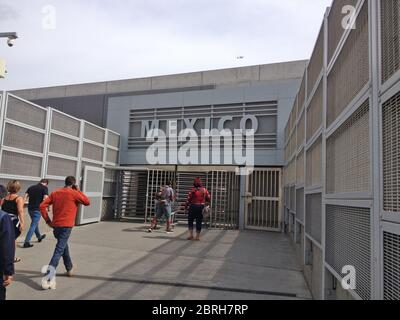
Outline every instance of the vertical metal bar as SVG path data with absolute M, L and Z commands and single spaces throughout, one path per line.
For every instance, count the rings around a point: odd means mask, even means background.
M 46 123 L 45 128 L 46 132 L 44 136 L 43 155 L 41 173 L 41 178 L 45 178 L 47 174 L 48 164 L 48 157 L 50 141 L 51 131 L 51 130 L 52 108 L 48 108 L 46 112 Z M 78 173 L 78 164 L 77 162 L 76 171 L 76 177 Z

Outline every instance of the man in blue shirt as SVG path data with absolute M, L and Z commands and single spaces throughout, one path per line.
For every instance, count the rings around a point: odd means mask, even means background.
M 0 300 L 6 300 L 6 287 L 12 283 L 13 279 L 14 269 L 15 247 L 15 242 L 14 227 L 10 217 L 6 212 L 0 210 L 0 274 L 1 278 L 0 285 Z M 0 185 L 0 207 L 7 194 L 6 188 L 2 185 Z

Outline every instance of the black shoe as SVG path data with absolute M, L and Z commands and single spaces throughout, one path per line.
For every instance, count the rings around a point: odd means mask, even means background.
M 44 233 L 38 240 L 39 243 L 43 241 L 46 237 L 46 236 Z
M 26 242 L 25 244 L 24 242 L 23 248 L 30 248 L 34 246 L 28 242 Z

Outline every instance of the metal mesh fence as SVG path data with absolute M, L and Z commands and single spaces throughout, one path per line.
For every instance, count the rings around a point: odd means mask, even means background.
M 1 169 L 1 173 L 9 175 L 15 175 L 33 177 L 41 177 L 42 158 L 40 157 L 3 150 L 2 154 Z
M 101 128 L 99 128 L 89 123 L 85 122 L 84 127 L 84 138 L 89 140 L 95 142 L 103 144 L 105 139 L 105 130 Z
M 366 1 L 363 6 L 356 22 L 356 29 L 351 31 L 332 69 L 328 75 L 328 87 L 327 116 L 327 126 L 330 126 L 353 99 L 369 81 L 369 43 L 368 20 L 368 1 Z
M 322 26 L 318 36 L 316 44 L 308 66 L 307 71 L 307 96 L 309 97 L 322 71 L 323 65 L 324 42 L 324 26 Z
M 367 300 L 371 298 L 371 242 L 370 219 L 370 209 L 341 206 L 327 205 L 326 210 L 326 261 L 340 276 L 342 273 L 342 268 L 349 265 L 355 267 L 356 273 L 356 288 L 355 292 L 362 298 Z
M 321 138 L 318 138 L 311 147 L 311 148 L 307 150 L 306 155 L 306 186 L 308 187 L 317 186 L 321 185 L 322 181 L 322 142 Z
M 340 41 L 343 35 L 345 30 L 342 24 L 344 16 L 342 11 L 345 6 L 350 6 L 355 7 L 358 1 L 359 0 L 334 0 L 328 18 L 328 62 L 331 60 Z
M 384 232 L 383 235 L 383 249 L 384 257 L 383 255 L 384 275 L 384 292 L 383 292 L 385 300 L 400 300 L 400 235 L 388 232 Z
M 326 158 L 327 164 L 327 193 L 362 192 L 366 192 L 370 191 L 370 160 L 369 117 L 369 102 L 368 100 L 327 140 L 327 154 Z
M 73 157 L 78 157 L 79 147 L 79 141 L 70 139 L 66 137 L 51 133 L 50 137 L 50 141 L 49 150 L 50 152 Z
M 90 143 L 86 142 L 84 142 L 83 145 L 83 149 L 82 154 L 83 158 L 84 158 L 101 162 L 103 161 L 103 152 L 104 148 L 100 146 L 94 145 Z
M 304 188 L 302 188 L 296 190 L 296 213 L 297 219 L 304 223 Z
M 400 69 L 400 1 L 396 0 L 380 0 L 381 10 L 381 34 L 382 50 L 381 54 L 382 74 L 382 84 L 386 81 Z
M 42 133 L 12 124 L 6 122 L 4 132 L 4 136 L 3 145 L 19 149 L 31 151 L 39 153 L 44 153 L 44 139 L 45 135 Z
M 112 132 L 108 131 L 108 145 L 109 145 L 113 147 L 119 148 L 120 139 L 119 135 L 116 134 Z
M 383 210 L 390 212 L 400 212 L 400 133 L 400 92 L 386 102 L 382 105 L 382 120 L 383 146 L 382 148 L 383 154 Z
M 48 161 L 48 167 L 47 174 L 51 176 L 61 177 L 72 176 L 70 175 L 75 176 L 77 171 L 77 161 L 55 157 L 53 156 L 49 156 Z
M 313 97 L 307 110 L 307 140 L 308 142 L 322 125 L 322 121 L 323 99 L 323 82 L 321 81 Z
M 77 137 L 79 137 L 80 133 L 80 121 L 74 118 L 70 117 L 55 110 L 52 110 L 52 120 L 51 129 L 71 135 Z
M 301 184 L 304 183 L 304 169 L 305 171 L 304 164 L 304 150 L 298 155 L 297 159 L 296 168 L 296 182 L 297 184 Z
M 318 193 L 319 194 L 310 194 L 305 196 L 306 206 L 305 217 L 306 223 L 305 225 L 306 229 L 306 233 L 319 243 L 321 243 L 322 227 L 322 194 Z
M 7 108 L 6 117 L 8 118 L 37 128 L 44 129 L 46 125 L 46 121 L 47 111 L 38 107 L 9 95 L 8 96 Z
M 297 130 L 297 151 L 300 147 L 300 146 L 304 144 L 305 136 L 305 112 L 303 112 L 298 123 Z

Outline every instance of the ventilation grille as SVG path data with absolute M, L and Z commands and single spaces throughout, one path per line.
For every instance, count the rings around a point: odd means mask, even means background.
M 384 103 L 382 108 L 383 120 L 383 166 L 383 206 L 385 211 L 392 212 L 400 212 L 400 131 L 400 92 L 395 95 L 395 96 L 385 103 Z
M 359 208 L 340 206 L 327 205 L 326 212 L 326 262 L 340 275 L 342 275 L 342 268 L 347 265 L 355 266 L 356 272 L 356 288 L 355 292 L 363 299 L 368 300 L 371 298 L 371 245 L 370 222 L 370 210 L 365 208 Z
M 400 22 L 399 24 L 400 16 L 400 1 L 396 0 L 381 0 L 381 27 L 382 49 L 382 84 L 386 81 L 400 69 Z
M 317 186 L 321 185 L 322 181 L 322 145 L 321 138 L 319 138 L 307 152 L 306 159 L 306 186 L 308 187 Z
M 48 160 L 48 165 L 47 174 L 52 176 L 63 177 L 70 176 L 70 175 L 74 176 L 76 175 L 77 163 L 76 161 L 59 158 L 50 156 Z
M 64 155 L 73 157 L 77 157 L 78 155 L 79 142 L 56 134 L 52 133 L 50 137 L 50 145 L 49 150 L 50 152 Z
M 320 74 L 321 74 L 323 66 L 324 39 L 324 27 L 322 26 L 316 43 L 315 48 L 310 60 L 307 70 L 307 87 L 308 97 L 310 96 L 311 92 L 315 85 Z
M 321 244 L 322 224 L 322 194 L 311 194 L 306 196 L 306 213 L 305 211 L 306 219 L 306 232 L 315 240 Z
M 319 86 L 313 97 L 307 110 L 307 141 L 308 141 L 312 138 L 316 131 L 320 128 L 322 124 L 322 120 L 323 88 L 323 82 L 321 81 Z
M 300 146 L 304 144 L 305 136 L 305 113 L 304 111 L 299 121 L 297 129 L 297 151 L 300 147 Z
M 368 100 L 331 136 L 327 141 L 327 193 L 364 192 L 370 191 L 370 155 L 369 132 L 369 102 Z
M 7 118 L 41 129 L 45 129 L 46 121 L 47 111 L 31 104 L 20 100 L 13 97 L 9 95 L 8 98 L 7 114 Z
M 102 192 L 103 182 L 104 184 L 104 179 L 103 172 L 90 170 L 87 170 L 85 179 L 86 181 L 86 192 Z
M 44 145 L 44 134 L 42 133 L 31 130 L 18 126 L 6 122 L 4 134 L 4 145 L 11 147 L 35 152 L 39 153 L 43 153 Z
M 296 176 L 297 184 L 301 184 L 304 183 L 304 149 L 299 155 L 297 158 L 296 169 Z
M 76 119 L 70 117 L 53 110 L 52 113 L 52 129 L 61 132 L 77 137 L 79 137 L 80 133 L 80 121 Z
M 384 232 L 384 297 L 385 300 L 400 300 L 400 235 L 387 232 Z
M 2 155 L 1 168 L 1 173 L 6 174 L 25 176 L 32 177 L 41 177 L 42 158 L 24 154 L 16 153 L 4 150 Z
M 328 96 L 327 119 L 328 128 L 368 82 L 369 78 L 369 53 L 368 36 L 368 3 L 366 0 L 356 22 L 356 29 L 351 31 L 339 56 L 328 76 Z
M 304 188 L 296 190 L 296 211 L 297 219 L 304 223 Z
M 119 135 L 116 134 L 112 132 L 108 131 L 108 145 L 118 148 L 119 148 L 120 139 Z
M 328 18 L 328 61 L 331 61 L 335 51 L 343 35 L 345 30 L 343 29 L 342 22 L 346 15 L 341 12 L 343 8 L 348 5 L 355 7 L 358 1 L 359 0 L 334 0 Z
M 105 130 L 101 128 L 99 128 L 88 123 L 85 123 L 84 128 L 84 138 L 89 140 L 95 142 L 103 144 L 104 142 L 105 134 Z
M 101 162 L 103 161 L 103 147 L 102 147 L 85 142 L 84 141 L 82 156 L 87 159 L 93 160 Z

